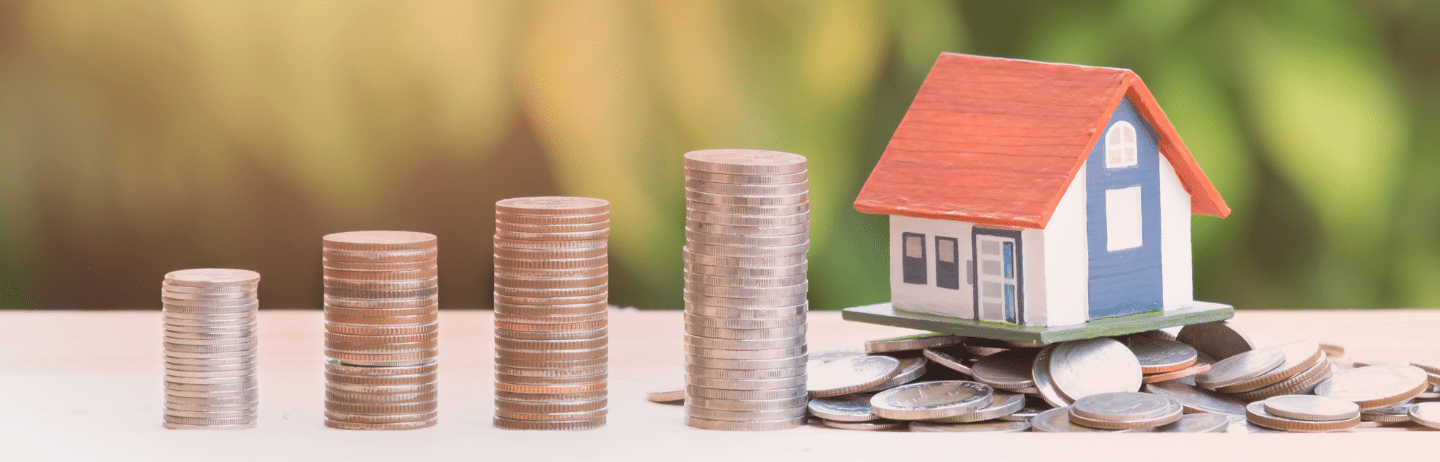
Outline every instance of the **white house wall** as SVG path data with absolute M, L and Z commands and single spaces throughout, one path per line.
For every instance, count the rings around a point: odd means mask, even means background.
M 1159 167 L 1161 204 L 1162 298 L 1165 310 L 1171 310 L 1193 304 L 1193 274 L 1191 228 L 1191 196 L 1183 187 L 1173 167 L 1162 154 Z
M 1045 282 L 1039 292 L 1043 295 L 1045 310 L 1040 310 L 1045 316 L 1039 319 L 1031 318 L 1040 325 L 1056 326 L 1083 323 L 1088 319 L 1088 247 L 1086 217 L 1086 168 L 1082 166 L 1057 206 L 1046 228 L 1042 232 L 1043 246 L 1027 247 L 1027 251 L 1037 247 L 1043 248 L 1045 264 L 1041 266 Z M 1030 292 L 1027 279 L 1027 297 Z
M 967 277 L 969 262 L 971 258 L 971 233 L 972 227 L 971 223 L 890 215 L 890 282 L 892 290 L 892 304 L 897 309 L 970 319 L 976 318 L 973 303 L 973 286 Z M 958 290 L 937 287 L 935 273 L 935 236 L 953 237 L 957 240 L 960 265 L 960 282 Z M 927 276 L 926 285 L 908 284 L 903 281 L 902 255 L 903 251 L 901 235 L 906 232 L 925 234 Z

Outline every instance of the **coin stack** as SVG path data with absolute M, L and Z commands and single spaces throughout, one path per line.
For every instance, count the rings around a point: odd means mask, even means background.
M 806 365 L 807 264 L 809 209 L 806 159 L 801 155 L 763 150 L 718 149 L 687 152 L 684 157 L 686 196 L 686 246 L 683 250 L 685 274 L 686 423 L 693 427 L 718 430 L 773 430 L 793 428 L 803 425 L 807 408 Z
M 231 269 L 189 269 L 166 274 L 162 289 L 164 332 L 166 402 L 164 416 L 164 427 L 174 429 L 245 429 L 255 427 L 258 398 L 256 374 L 258 287 L 260 275 L 254 271 Z
M 604 427 L 608 410 L 608 261 L 609 203 L 601 199 L 577 197 L 531 197 L 500 200 L 496 205 L 496 233 L 494 237 L 495 377 L 495 416 L 492 422 L 497 428 L 519 430 L 583 430 Z
M 360 231 L 331 234 L 323 237 L 323 250 L 326 374 L 326 427 L 360 430 L 399 430 L 431 427 L 437 422 L 438 285 L 436 236 L 427 233 L 392 231 Z

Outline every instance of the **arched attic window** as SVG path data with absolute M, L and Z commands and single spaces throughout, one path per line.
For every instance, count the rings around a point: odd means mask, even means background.
M 1137 165 L 1137 154 L 1136 133 L 1133 125 L 1125 121 L 1119 121 L 1111 126 L 1106 136 L 1106 168 L 1121 168 Z

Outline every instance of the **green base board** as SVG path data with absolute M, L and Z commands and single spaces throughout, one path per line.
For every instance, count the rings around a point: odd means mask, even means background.
M 1101 318 L 1078 324 L 1059 326 L 1020 326 L 1004 323 L 963 319 L 930 314 L 895 310 L 890 303 L 886 303 L 842 309 L 842 319 L 870 323 L 1021 343 L 1046 344 L 1092 338 L 1116 336 L 1178 326 L 1224 320 L 1234 316 L 1233 306 L 1217 303 L 1197 301 L 1184 307 L 1166 311 L 1156 311 L 1116 317 Z

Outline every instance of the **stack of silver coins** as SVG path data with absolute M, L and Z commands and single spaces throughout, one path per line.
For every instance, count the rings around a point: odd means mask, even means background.
M 686 423 L 692 427 L 720 430 L 776 430 L 800 427 L 805 421 L 807 399 L 806 366 L 807 261 L 809 208 L 806 158 L 796 154 L 756 150 L 720 149 L 688 152 L 684 157 L 687 213 L 686 246 L 683 250 L 685 283 Z
M 256 371 L 258 292 L 259 274 L 253 271 L 233 269 L 192 269 L 172 272 L 166 275 L 162 288 L 165 364 L 165 397 L 164 427 L 174 429 L 245 429 L 255 427 L 258 403 L 258 393 Z
M 608 261 L 609 203 L 601 199 L 574 197 L 531 197 L 500 200 L 496 205 L 496 233 L 494 237 L 495 379 L 496 428 L 520 430 L 579 430 L 599 428 L 606 424 L 608 383 Z
M 400 430 L 430 427 L 437 423 L 438 288 L 437 237 L 426 233 L 395 231 L 360 231 L 331 234 L 323 237 L 323 252 L 326 372 L 325 425 L 332 428 L 362 430 Z

